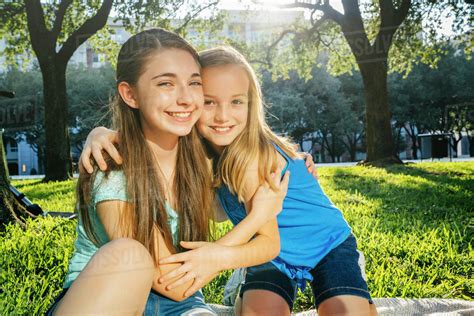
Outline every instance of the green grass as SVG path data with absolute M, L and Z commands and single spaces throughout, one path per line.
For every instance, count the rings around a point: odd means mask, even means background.
M 412 298 L 429 297 L 470 299 L 474 296 L 473 265 L 474 261 L 473 242 L 474 216 L 474 162 L 460 162 L 456 163 L 426 163 L 392 167 L 386 169 L 365 167 L 333 168 L 319 168 L 320 181 L 326 193 L 343 212 L 358 240 L 359 248 L 366 254 L 369 287 L 373 297 L 408 297 Z M 29 222 L 28 230 L 23 231 L 16 226 L 10 226 L 0 239 L 1 286 L 0 301 L 1 314 L 39 314 L 44 311 L 60 289 L 73 248 L 75 222 L 56 219 L 43 219 Z M 72 211 L 74 203 L 74 181 L 47 184 L 30 181 L 13 181 L 15 185 L 34 202 L 49 210 Z M 222 303 L 223 289 L 230 272 L 224 272 L 203 290 L 206 300 L 211 303 Z M 307 289 L 304 294 L 299 292 L 295 310 L 303 310 L 312 307 L 311 291 Z M 230 224 L 224 223 L 218 227 L 220 235 L 231 228 Z

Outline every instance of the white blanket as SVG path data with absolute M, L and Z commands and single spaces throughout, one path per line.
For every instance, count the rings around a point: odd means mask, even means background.
M 379 315 L 384 316 L 419 316 L 423 315 L 438 316 L 444 315 L 448 316 L 474 316 L 474 301 L 468 301 L 449 299 L 412 299 L 390 298 L 375 298 L 374 302 L 377 308 Z M 233 307 L 211 304 L 212 308 L 221 316 L 234 316 Z M 302 312 L 293 314 L 299 316 L 316 316 L 317 314 L 315 310 Z

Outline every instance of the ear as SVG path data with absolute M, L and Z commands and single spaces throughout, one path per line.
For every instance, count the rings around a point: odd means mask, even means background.
M 123 100 L 126 104 L 132 108 L 138 109 L 138 104 L 135 90 L 126 82 L 122 81 L 123 82 L 120 82 L 117 88 L 120 95 Z

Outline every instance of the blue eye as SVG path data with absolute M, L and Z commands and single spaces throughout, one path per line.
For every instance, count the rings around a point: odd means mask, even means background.
M 243 104 L 245 103 L 241 100 L 237 99 L 235 100 L 234 101 L 233 99 L 232 104 L 239 105 Z

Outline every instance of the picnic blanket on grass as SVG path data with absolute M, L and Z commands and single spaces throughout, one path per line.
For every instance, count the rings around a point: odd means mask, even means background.
M 374 302 L 377 308 L 379 315 L 384 316 L 420 316 L 424 315 L 437 316 L 474 316 L 474 301 L 468 301 L 452 299 L 413 299 L 391 298 L 375 298 Z M 217 314 L 223 316 L 233 316 L 234 314 L 233 307 L 229 306 L 210 304 Z M 317 314 L 315 310 L 303 311 L 305 312 L 294 313 L 295 316 L 316 316 Z

